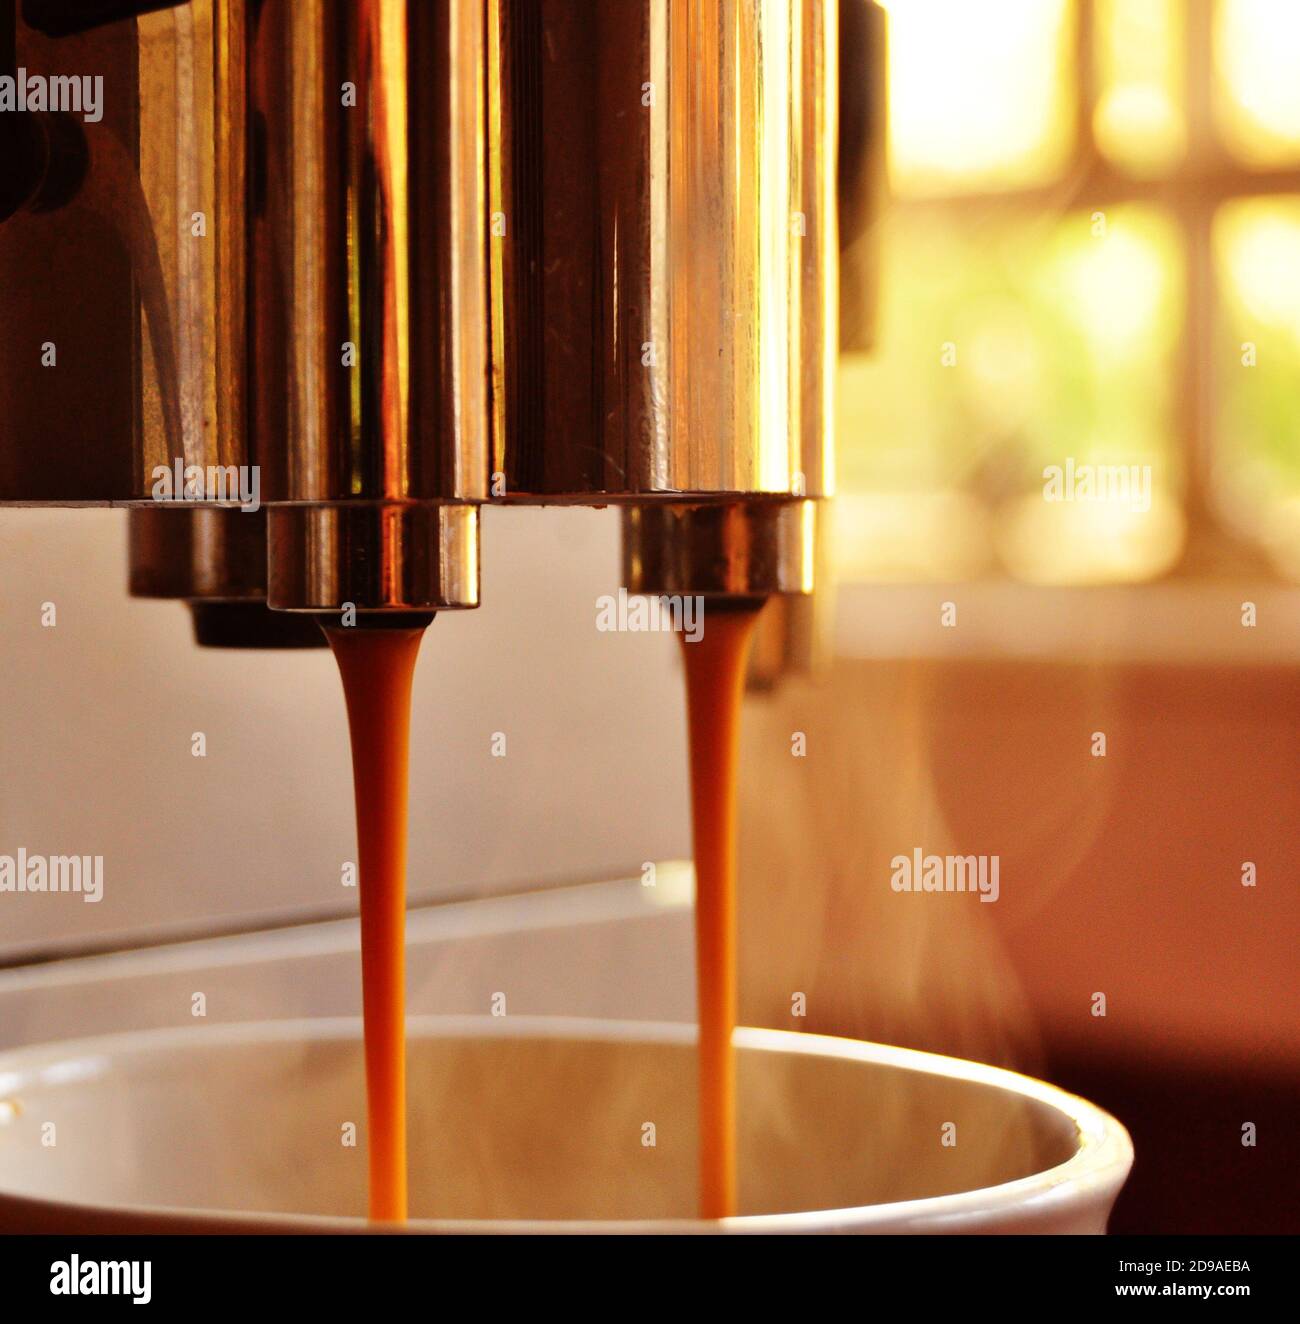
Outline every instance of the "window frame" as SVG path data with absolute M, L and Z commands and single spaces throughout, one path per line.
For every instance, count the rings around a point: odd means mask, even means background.
M 1129 174 L 1102 154 L 1092 128 L 1099 95 L 1096 65 L 1096 0 L 1074 0 L 1065 13 L 1073 28 L 1072 50 L 1076 74 L 1073 148 L 1056 183 L 1027 188 L 938 192 L 917 196 L 895 195 L 889 204 L 895 217 L 961 215 L 965 224 L 1080 210 L 1097 211 L 1135 201 L 1161 209 L 1182 234 L 1184 322 L 1175 357 L 1174 443 L 1183 465 L 1182 505 L 1187 534 L 1179 561 L 1162 578 L 1238 576 L 1281 580 L 1263 548 L 1239 537 L 1216 516 L 1212 481 L 1218 401 L 1223 367 L 1216 356 L 1216 326 L 1221 313 L 1213 241 L 1214 222 L 1222 204 L 1237 199 L 1300 194 L 1300 166 L 1248 166 L 1233 156 L 1219 135 L 1214 116 L 1215 74 L 1214 32 L 1219 0 L 1185 0 L 1183 75 L 1186 151 L 1182 161 L 1162 176 L 1145 177 Z

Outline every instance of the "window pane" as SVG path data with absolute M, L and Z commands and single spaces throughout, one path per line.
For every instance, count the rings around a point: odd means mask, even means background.
M 1263 166 L 1288 164 L 1300 160 L 1300 4 L 1293 0 L 1218 0 L 1215 29 L 1216 67 L 1215 107 L 1219 128 L 1227 147 L 1243 162 Z
M 1224 204 L 1215 220 L 1215 251 L 1221 292 L 1218 333 L 1218 435 L 1216 441 L 1216 494 L 1223 514 L 1240 533 L 1265 543 L 1285 572 L 1300 579 L 1300 344 L 1300 197 L 1251 198 Z
M 947 520 L 953 520 L 972 574 L 982 568 L 974 509 L 994 511 L 987 534 L 1012 573 L 1043 582 L 1088 582 L 1139 578 L 1163 571 L 1179 554 L 1182 525 L 1173 496 L 1179 478 L 1172 450 L 1176 347 L 1183 320 L 1179 231 L 1158 208 L 1130 205 L 1099 214 L 1044 221 L 960 220 L 933 215 L 895 218 L 886 240 L 880 351 L 873 358 L 848 356 L 841 369 L 838 455 L 841 489 L 915 506 L 918 522 L 942 543 Z M 1150 466 L 1149 510 L 1087 499 L 1074 486 L 1064 502 L 1043 499 L 1046 467 Z M 872 554 L 846 503 L 844 535 L 837 534 L 847 577 L 872 574 Z M 941 573 L 952 574 L 951 547 L 914 548 L 917 573 Z
M 1185 0 L 1098 0 L 1096 10 L 1096 49 L 1099 96 L 1094 117 L 1094 132 L 1099 150 L 1124 170 L 1141 177 L 1165 173 L 1180 161 L 1186 149 L 1186 128 L 1183 110 L 1185 32 L 1183 20 Z
M 1072 144 L 1075 76 L 1072 56 L 1073 6 L 1060 0 L 888 0 L 891 168 L 895 190 L 904 195 L 1015 188 L 1052 182 L 1059 174 Z

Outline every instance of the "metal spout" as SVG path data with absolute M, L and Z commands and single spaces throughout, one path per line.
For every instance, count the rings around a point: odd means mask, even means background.
M 361 610 L 470 608 L 478 604 L 477 504 L 488 496 L 489 426 L 484 151 L 484 32 L 482 0 L 394 0 L 374 5 L 335 0 L 263 4 L 252 26 L 250 86 L 258 149 L 254 162 L 252 364 L 255 442 L 271 513 L 270 602 L 278 609 L 323 611 L 352 602 Z
M 477 504 L 489 492 L 484 23 L 482 0 L 352 0 L 27 3 L 16 20 L 14 0 L 0 0 L 0 60 L 45 76 L 102 75 L 102 121 L 3 115 L 6 179 L 0 197 L 0 278 L 8 327 L 0 337 L 0 502 L 153 506 L 161 472 L 199 475 L 186 507 L 133 523 L 133 547 L 143 528 L 169 528 L 176 544 L 196 545 L 213 525 L 198 509 L 223 500 L 219 485 L 255 474 L 261 503 L 276 510 L 259 583 L 275 607 L 307 611 L 342 607 L 345 594 L 361 610 L 441 609 L 478 603 Z M 246 567 L 235 539 L 226 540 L 232 575 Z
M 326 640 L 309 618 L 269 610 L 267 603 L 267 514 L 220 507 L 155 506 L 133 508 L 129 513 L 129 591 L 133 597 L 185 601 L 191 612 L 196 642 L 205 647 L 248 648 L 324 648 Z

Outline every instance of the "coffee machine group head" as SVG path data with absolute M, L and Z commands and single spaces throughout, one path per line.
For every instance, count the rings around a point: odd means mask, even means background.
M 809 590 L 814 502 L 829 493 L 831 388 L 836 332 L 835 101 L 836 7 L 821 0 L 638 0 L 602 5 L 498 0 L 490 9 L 490 137 L 494 466 L 506 500 L 623 504 L 626 586 L 633 592 L 745 595 Z
M 491 503 L 621 505 L 628 591 L 745 597 L 812 590 L 818 503 L 830 493 L 833 378 L 838 339 L 837 92 L 839 15 L 864 0 L 0 0 L 0 66 L 27 98 L 22 111 L 0 111 L 6 166 L 0 200 L 0 502 L 131 505 L 132 591 L 196 602 L 202 642 L 303 643 L 292 613 L 437 611 L 478 605 L 479 508 Z

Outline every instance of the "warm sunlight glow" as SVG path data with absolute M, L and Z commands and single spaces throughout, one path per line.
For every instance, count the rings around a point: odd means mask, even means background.
M 1099 358 L 1123 358 L 1140 349 L 1155 329 L 1170 273 L 1159 246 L 1139 230 L 1108 222 L 1106 234 L 1075 242 L 1060 258 L 1058 268 L 1064 310 L 1084 333 L 1092 350 Z
M 1073 69 L 1067 58 L 1072 25 L 1066 0 L 889 0 L 889 48 L 891 171 L 899 193 L 918 194 L 1015 188 L 1048 182 L 1057 174 L 1068 151 L 1072 116 Z
M 996 526 L 999 554 L 1013 576 L 1031 583 L 1066 585 L 1138 582 L 1159 576 L 1173 567 L 1182 549 L 1185 526 L 1179 503 L 1169 493 L 1156 489 L 1149 511 L 1132 510 L 1111 502 L 1049 503 L 1038 493 L 1021 498 L 999 511 Z
M 1241 199 L 1223 205 L 1215 219 L 1214 249 L 1220 296 L 1217 314 L 1215 373 L 1217 418 L 1214 492 L 1218 513 L 1246 539 L 1261 542 L 1283 574 L 1300 579 L 1300 527 L 1293 522 L 1300 505 L 1300 394 L 1296 385 L 1300 369 L 1300 197 L 1284 196 Z
M 1099 149 L 1125 171 L 1141 177 L 1165 173 L 1178 163 L 1186 150 L 1186 132 L 1183 112 L 1184 0 L 1098 0 L 1096 11 L 1096 56 L 1099 96 L 1094 116 L 1094 131 Z
M 1300 497 L 1278 499 L 1266 506 L 1262 531 L 1262 540 L 1279 571 L 1290 579 L 1300 581 Z
M 1295 342 L 1293 349 L 1300 348 L 1300 206 L 1295 199 L 1248 199 L 1224 206 L 1215 222 L 1216 251 L 1228 288 L 1228 298 L 1237 300 L 1248 316 L 1271 327 L 1289 331 Z
M 1230 150 L 1242 160 L 1254 165 L 1279 165 L 1300 161 L 1300 4 L 1294 0 L 1220 0 L 1216 10 L 1216 47 L 1217 65 L 1216 110 L 1221 132 Z
M 1108 510 L 1032 511 L 1043 502 L 1043 467 L 1067 461 L 1150 466 L 1154 485 L 1177 486 L 1180 470 L 1174 450 L 1175 356 L 1183 321 L 1180 238 L 1177 226 L 1161 209 L 1128 203 L 1099 214 L 1074 212 L 1045 227 L 1029 221 L 969 225 L 932 216 L 894 217 L 887 229 L 888 276 L 883 286 L 879 348 L 870 356 L 844 356 L 840 371 L 841 494 L 849 496 L 836 523 L 836 558 L 841 574 L 854 579 L 960 577 L 990 567 L 991 534 L 981 511 L 996 509 L 995 525 L 1011 520 L 1017 531 L 997 540 L 1005 568 L 1038 581 L 1093 582 L 1154 574 L 1178 548 L 1182 534 L 1160 510 L 1132 520 Z M 1113 552 L 1087 545 L 1114 534 Z
M 832 529 L 832 555 L 838 578 L 848 582 L 956 581 L 972 577 L 988 569 L 991 563 L 991 536 L 989 511 L 970 494 L 953 491 L 838 494 Z
M 889 10 L 890 130 L 895 200 L 884 221 L 877 340 L 872 353 L 841 358 L 838 409 L 840 487 L 847 497 L 835 539 L 837 567 L 850 579 L 954 578 L 996 570 L 1039 583 L 1129 582 L 1160 575 L 1178 560 L 1186 533 L 1181 509 L 1195 439 L 1214 443 L 1206 480 L 1214 518 L 1269 549 L 1284 574 L 1297 574 L 1300 534 L 1292 534 L 1300 485 L 1300 194 L 1276 194 L 1289 183 L 1263 172 L 1300 166 L 1300 0 L 1195 0 L 1119 0 L 951 0 L 880 0 Z M 1136 466 L 1150 474 L 1154 503 L 1144 512 L 1103 504 L 1043 501 L 1043 473 L 1067 462 L 1085 466 Z M 1217 294 L 1209 290 L 1196 227 L 1216 207 L 1212 247 Z M 1081 92 L 1093 92 L 1092 144 L 1074 130 Z M 1187 330 L 1213 325 L 1213 351 Z

